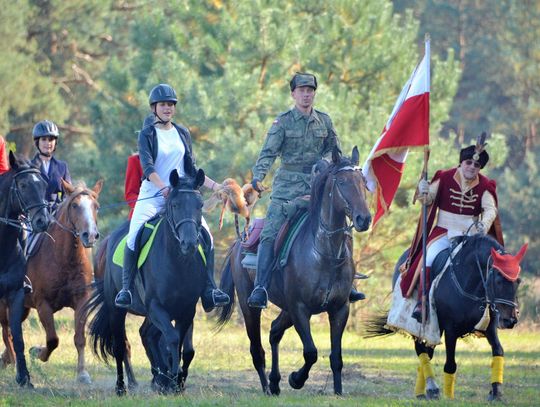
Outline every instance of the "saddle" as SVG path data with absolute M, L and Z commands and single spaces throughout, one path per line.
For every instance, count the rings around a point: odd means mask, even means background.
M 297 236 L 301 226 L 307 220 L 307 207 L 310 201 L 300 198 L 303 203 L 299 203 L 295 200 L 283 207 L 288 217 L 281 227 L 277 235 L 274 246 L 274 255 L 279 261 L 279 266 L 284 267 L 287 263 L 290 249 Z M 257 218 L 251 226 L 249 233 L 249 238 L 241 244 L 245 256 L 241 263 L 245 268 L 252 269 L 256 269 L 257 259 L 257 252 L 260 241 L 260 235 L 264 226 L 265 218 Z

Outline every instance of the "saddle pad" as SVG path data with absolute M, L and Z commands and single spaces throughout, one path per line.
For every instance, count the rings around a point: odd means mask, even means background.
M 161 218 L 155 225 L 150 223 L 145 223 L 144 228 L 152 231 L 149 233 L 144 233 L 145 231 L 141 232 L 141 240 L 140 244 L 141 248 L 138 259 L 137 266 L 140 270 L 147 258 L 154 241 L 156 233 L 162 222 L 163 218 Z M 127 235 L 122 238 L 114 252 L 112 260 L 114 264 L 123 267 L 124 257 L 124 252 L 127 241 Z M 206 258 L 201 243 L 198 246 L 198 251 L 205 265 L 206 265 Z
M 306 222 L 308 216 L 308 212 L 303 212 L 296 218 L 294 223 L 289 226 L 289 229 L 284 242 L 280 249 L 275 248 L 279 250 L 279 254 L 278 258 L 280 267 L 284 267 L 287 263 L 291 248 L 295 240 L 298 235 L 302 225 Z
M 260 235 L 263 228 L 265 219 L 263 218 L 256 218 L 251 226 L 249 230 L 249 236 L 246 241 L 241 243 L 243 249 L 248 252 L 256 253 L 257 249 L 260 239 Z

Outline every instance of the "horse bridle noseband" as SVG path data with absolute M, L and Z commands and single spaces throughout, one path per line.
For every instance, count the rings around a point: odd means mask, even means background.
M 26 206 L 23 198 L 19 190 L 16 179 L 21 175 L 26 174 L 36 174 L 40 180 L 44 181 L 39 170 L 35 168 L 29 168 L 18 172 L 14 174 L 10 188 L 10 203 L 14 202 L 12 192 L 14 193 L 18 205 L 21 209 L 21 214 L 28 218 L 28 223 L 32 224 L 31 223 L 31 218 L 29 215 L 29 211 L 35 208 L 39 208 L 39 209 L 48 207 L 47 201 L 43 200 L 42 203 Z M 9 205 L 7 205 L 4 218 L 0 218 L 0 221 L 13 227 L 17 227 L 22 229 L 26 229 L 19 220 L 15 220 L 8 217 Z
M 181 242 L 180 238 L 178 235 L 178 228 L 185 223 L 192 223 L 195 225 L 197 232 L 198 237 L 201 231 L 202 223 L 194 220 L 190 218 L 183 219 L 176 223 L 172 217 L 173 216 L 166 216 L 168 222 L 173 232 L 173 235 L 178 242 Z M 191 193 L 196 194 L 200 196 L 200 191 L 196 190 L 188 189 L 176 189 L 175 191 L 182 193 Z M 168 212 L 170 204 L 168 202 L 167 208 L 167 212 Z

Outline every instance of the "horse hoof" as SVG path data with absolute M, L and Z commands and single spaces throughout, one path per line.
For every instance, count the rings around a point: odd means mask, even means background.
M 40 355 L 41 351 L 41 347 L 38 347 L 34 346 L 29 349 L 29 355 L 34 359 L 38 359 Z
M 294 389 L 300 389 L 303 387 L 303 383 L 296 381 L 295 376 L 296 376 L 295 372 L 294 372 L 290 374 L 288 380 L 290 386 Z
M 126 389 L 123 385 L 122 387 L 117 386 L 116 389 L 116 395 L 120 397 L 125 396 L 127 393 Z
M 78 383 L 84 384 L 87 385 L 92 384 L 92 381 L 90 376 L 88 372 L 86 371 L 82 371 L 84 372 L 79 373 L 77 379 Z
M 425 394 L 418 394 L 420 395 L 416 395 L 416 399 L 421 400 L 426 400 L 427 398 Z
M 274 384 L 270 383 L 269 385 L 267 394 L 269 395 L 278 396 L 280 395 L 280 388 L 278 384 Z
M 440 391 L 437 387 L 436 389 L 427 389 L 426 394 L 426 398 L 429 400 L 439 400 L 440 396 Z
M 34 387 L 32 383 L 31 382 L 29 374 L 27 374 L 25 375 L 16 377 L 16 381 L 17 383 L 21 388 L 26 387 L 30 389 L 33 389 Z
M 132 381 L 128 382 L 128 389 L 131 391 L 136 390 L 138 387 L 139 386 L 137 381 Z M 152 385 L 153 386 L 153 382 Z M 153 389 L 153 387 L 151 388 Z

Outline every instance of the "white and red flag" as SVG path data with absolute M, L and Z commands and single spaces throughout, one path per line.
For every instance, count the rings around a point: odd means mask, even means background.
M 415 69 L 403 88 L 398 98 L 391 114 L 380 136 L 370 153 L 363 167 L 363 173 L 366 179 L 368 190 L 376 194 L 376 212 L 373 222 L 373 228 L 383 215 L 387 213 L 399 185 L 407 155 L 410 148 L 425 146 L 429 145 L 429 104 L 430 82 L 430 51 L 429 40 L 425 42 L 425 54 L 422 60 Z

